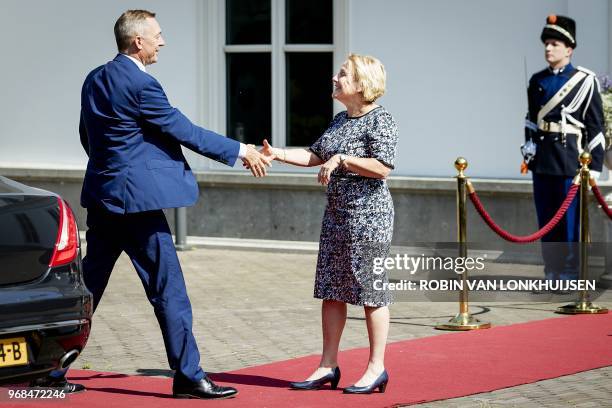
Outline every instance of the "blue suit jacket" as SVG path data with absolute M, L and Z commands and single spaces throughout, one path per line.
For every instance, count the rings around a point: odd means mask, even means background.
M 104 207 L 113 213 L 130 213 L 194 205 L 198 197 L 198 187 L 194 176 L 181 150 L 181 145 L 212 159 L 232 166 L 237 158 L 240 146 L 238 142 L 192 124 L 180 111 L 170 105 L 161 86 L 155 78 L 139 69 L 134 62 L 120 53 L 113 60 L 91 72 L 84 81 L 81 97 L 81 114 L 79 130 L 82 144 L 89 158 L 81 196 L 81 206 L 86 207 Z

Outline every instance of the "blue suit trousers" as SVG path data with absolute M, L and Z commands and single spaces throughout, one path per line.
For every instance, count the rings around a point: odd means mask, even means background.
M 545 266 L 544 270 L 546 279 L 577 279 L 579 268 L 579 227 L 580 223 L 579 216 L 579 196 L 576 197 L 566 212 L 565 217 L 560 220 L 559 224 L 541 239 L 542 253 Z M 572 185 L 572 177 L 533 173 L 533 189 L 539 227 L 541 228 L 549 222 L 554 216 L 566 197 Z
M 111 213 L 105 209 L 88 208 L 87 223 L 87 254 L 83 260 L 83 271 L 85 283 L 94 296 L 94 311 L 98 305 L 109 280 L 114 264 L 124 250 L 131 260 L 140 278 L 149 301 L 152 305 L 163 335 L 169 366 L 184 378 L 195 382 L 201 380 L 205 375 L 200 366 L 200 357 L 196 342 L 192 332 L 192 312 L 182 272 L 167 221 L 162 210 L 157 210 L 125 214 Z

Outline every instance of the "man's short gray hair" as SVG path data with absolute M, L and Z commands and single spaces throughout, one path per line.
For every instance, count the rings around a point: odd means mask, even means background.
M 154 18 L 157 14 L 146 10 L 127 10 L 117 20 L 114 27 L 114 32 L 118 50 L 119 52 L 123 52 L 127 51 L 134 37 L 143 34 L 143 24 L 147 18 Z

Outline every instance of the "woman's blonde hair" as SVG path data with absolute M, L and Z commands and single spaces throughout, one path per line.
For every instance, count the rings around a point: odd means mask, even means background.
M 348 57 L 349 63 L 353 72 L 354 78 L 362 90 L 363 97 L 366 102 L 373 102 L 385 93 L 386 81 L 386 73 L 383 64 L 377 59 L 371 56 L 355 54 L 351 53 Z

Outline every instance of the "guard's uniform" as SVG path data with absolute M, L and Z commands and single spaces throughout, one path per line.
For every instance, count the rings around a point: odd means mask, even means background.
M 594 73 L 582 67 L 575 68 L 570 63 L 557 73 L 547 68 L 533 75 L 529 84 L 528 93 L 529 111 L 525 126 L 526 140 L 531 140 L 537 145 L 536 154 L 527 167 L 535 174 L 574 177 L 579 166 L 579 155 L 585 149 L 592 154 L 591 170 L 601 172 L 602 168 L 605 141 L 603 133 L 604 122 L 601 97 L 599 93 L 599 87 Z M 570 79 L 575 76 L 582 77 L 571 90 L 563 95 L 547 114 L 538 120 L 538 114 L 558 92 L 563 93 Z M 572 102 L 578 107 L 572 108 Z
M 526 143 L 535 143 L 535 156 L 527 160 L 529 169 L 533 174 L 534 198 L 540 229 L 553 217 L 567 195 L 575 175 L 580 167 L 579 156 L 584 149 L 592 154 L 591 171 L 601 172 L 605 145 L 603 112 L 598 82 L 594 73 L 582 67 L 575 68 L 569 64 L 557 71 L 547 68 L 533 75 L 529 83 L 528 94 L 529 109 L 526 120 L 525 131 Z M 575 242 L 579 241 L 579 212 L 578 199 L 575 199 L 567 214 L 553 230 L 542 238 L 542 249 L 545 265 L 545 274 L 547 279 L 576 279 L 578 272 L 578 254 Z M 575 47 L 575 26 L 572 19 L 560 16 L 549 16 L 542 35 L 542 41 L 548 38 L 562 39 L 568 46 Z M 549 242 L 568 243 L 564 244 L 548 244 Z

